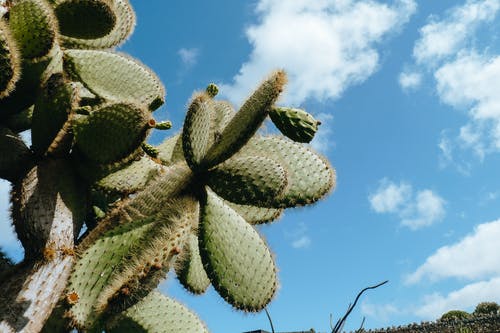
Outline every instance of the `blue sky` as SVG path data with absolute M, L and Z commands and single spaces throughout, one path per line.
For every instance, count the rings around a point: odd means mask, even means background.
M 283 67 L 289 74 L 289 86 L 279 104 L 304 108 L 323 121 L 313 147 L 327 156 L 337 171 L 338 183 L 335 192 L 315 206 L 290 210 L 277 222 L 264 226 L 260 230 L 275 253 L 281 285 L 276 297 L 268 307 L 277 331 L 306 330 L 329 331 L 329 315 L 340 316 L 360 289 L 387 279 L 390 283 L 366 294 L 348 321 L 345 329 L 356 329 L 365 315 L 365 327 L 372 328 L 435 319 L 450 309 L 472 310 L 481 301 L 500 301 L 500 176 L 500 95 L 497 90 L 500 85 L 500 0 L 439 1 L 323 0 L 186 1 L 132 0 L 138 22 L 133 37 L 121 48 L 155 70 L 167 87 L 167 103 L 154 115 L 160 120 L 169 119 L 174 122 L 173 133 L 181 127 L 188 99 L 195 90 L 203 89 L 209 82 L 219 83 L 222 97 L 238 105 L 270 70 Z M 172 274 L 160 289 L 195 310 L 213 332 L 240 332 L 261 328 L 270 330 L 265 314 L 246 314 L 233 310 L 211 289 L 203 296 L 191 296 L 182 290 Z M 18 246 L 5 223 L 0 225 L 0 243 L 14 258 L 21 258 Z M 8 219 L 7 202 L 1 201 L 3 220 Z M 162 141 L 163 132 L 152 135 L 151 143 Z M 8 184 L 1 183 L 2 198 L 7 198 Z

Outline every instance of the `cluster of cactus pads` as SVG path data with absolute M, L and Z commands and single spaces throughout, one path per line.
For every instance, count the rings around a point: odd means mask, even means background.
M 211 284 L 222 297 L 234 307 L 246 311 L 260 311 L 270 302 L 277 289 L 276 268 L 270 251 L 254 226 L 277 219 L 285 208 L 311 204 L 326 195 L 334 186 L 335 174 L 327 161 L 300 142 L 309 142 L 319 124 L 305 111 L 276 107 L 275 103 L 286 82 L 284 71 L 275 71 L 255 90 L 237 112 L 228 102 L 215 99 L 219 89 L 211 83 L 205 91 L 193 94 L 182 131 L 155 147 L 145 141 L 151 130 L 169 130 L 171 122 L 157 122 L 151 113 L 163 104 L 165 92 L 161 82 L 153 72 L 137 61 L 111 49 L 125 40 L 133 30 L 135 17 L 128 0 L 13 0 L 0 2 L 0 149 L 0 177 L 12 182 L 12 217 L 16 233 L 25 250 L 25 260 L 15 265 L 0 253 L 0 332 L 67 332 L 73 330 L 95 332 L 206 332 L 205 325 L 185 307 L 154 290 L 172 268 L 180 282 L 190 292 L 201 295 Z M 284 134 L 290 137 L 260 135 L 257 130 L 270 113 Z M 27 148 L 18 133 L 31 129 L 32 146 Z

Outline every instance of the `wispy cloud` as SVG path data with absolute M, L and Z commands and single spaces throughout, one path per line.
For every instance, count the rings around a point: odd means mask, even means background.
M 331 138 L 333 131 L 333 119 L 334 119 L 333 115 L 326 113 L 321 113 L 315 116 L 315 118 L 322 122 L 318 131 L 315 136 L 311 142 L 311 146 L 317 151 L 325 154 L 333 148 L 335 144 Z
M 500 277 L 496 277 L 491 279 L 468 284 L 461 288 L 443 295 L 440 293 L 435 293 L 425 296 L 423 300 L 423 304 L 419 306 L 415 309 L 415 314 L 423 318 L 432 320 L 438 318 L 444 313 L 451 310 L 469 310 L 474 308 L 478 303 L 486 301 L 500 302 Z
M 196 65 L 198 61 L 199 55 L 199 49 L 197 48 L 182 48 L 178 50 L 178 54 L 182 62 L 185 67 L 190 68 Z
M 309 247 L 311 243 L 311 239 L 307 236 L 304 235 L 297 239 L 292 242 L 292 247 L 297 249 Z
M 453 244 L 444 246 L 438 249 L 426 259 L 424 263 L 406 277 L 406 283 L 415 284 L 427 280 L 434 282 L 450 279 L 466 282 L 462 287 L 445 294 L 436 292 L 425 296 L 421 304 L 415 309 L 415 313 L 423 318 L 432 319 L 439 317 L 442 313 L 454 309 L 468 310 L 482 301 L 489 301 L 500 302 L 500 245 L 498 241 L 500 237 L 500 220 L 479 224 L 472 232 Z
M 364 316 L 371 317 L 383 322 L 387 322 L 395 315 L 401 314 L 401 309 L 396 306 L 392 304 L 380 304 L 382 305 L 371 303 L 366 301 L 362 301 L 360 308 L 361 312 Z
M 308 248 L 312 244 L 312 240 L 308 233 L 308 229 L 305 223 L 301 222 L 294 228 L 290 230 L 286 231 L 285 236 L 290 242 L 290 244 L 293 248 L 298 249 Z
M 422 75 L 421 73 L 408 71 L 409 72 L 401 72 L 398 79 L 400 85 L 403 90 L 407 91 L 418 88 L 420 85 L 422 81 Z
M 464 125 L 457 129 L 447 130 L 446 138 L 442 138 L 438 145 L 441 152 L 440 163 L 441 167 L 453 165 L 462 173 L 467 174 L 470 167 L 470 162 L 462 162 L 471 160 L 470 155 L 464 158 L 454 156 L 474 153 L 479 161 L 483 160 L 487 154 L 500 152 L 500 98 L 494 88 L 500 86 L 500 55 L 493 55 L 484 34 L 481 38 L 481 43 L 477 43 L 479 29 L 486 27 L 496 19 L 500 10 L 500 0 L 468 0 L 464 4 L 450 8 L 443 17 L 431 16 L 428 23 L 420 29 L 420 37 L 415 43 L 413 53 L 416 65 L 432 72 L 436 83 L 437 94 L 442 102 L 467 114 L 469 119 Z M 477 46 L 485 44 L 484 51 L 479 50 Z M 492 38 L 491 42 L 497 43 Z
M 410 184 L 403 182 L 397 184 L 385 178 L 380 181 L 378 189 L 368 197 L 372 209 L 378 213 L 390 213 L 398 216 L 402 225 L 412 230 L 416 230 L 433 224 L 443 219 L 445 215 L 445 200 L 429 189 L 420 190 L 415 192 Z
M 290 82 L 284 99 L 287 104 L 298 105 L 311 98 L 321 101 L 338 98 L 347 87 L 363 82 L 377 70 L 379 63 L 379 55 L 376 47 L 388 36 L 407 22 L 416 9 L 415 0 L 397 0 L 391 5 L 369 0 L 356 1 L 350 0 L 323 0 L 317 1 L 295 0 L 286 1 L 276 0 L 259 0 L 257 7 L 258 23 L 247 28 L 246 35 L 252 47 L 252 51 L 247 62 L 242 65 L 238 74 L 234 76 L 233 82 L 223 86 L 224 94 L 237 104 L 241 102 L 251 88 L 259 82 L 263 75 L 276 68 L 284 68 L 290 76 Z
M 450 10 L 444 19 L 439 20 L 434 17 L 430 17 L 430 22 L 420 29 L 420 37 L 415 44 L 413 52 L 414 57 L 418 63 L 429 65 L 434 64 L 445 57 L 454 55 L 467 44 L 468 39 L 472 37 L 481 23 L 487 22 L 491 22 L 500 8 L 500 0 L 469 0 L 464 5 L 456 7 Z
M 478 225 L 473 232 L 462 239 L 455 244 L 439 248 L 436 252 L 426 259 L 425 263 L 418 268 L 415 272 L 409 275 L 406 279 L 407 283 L 416 283 L 427 277 L 432 281 L 441 280 L 447 278 L 459 278 L 472 279 L 485 278 L 495 276 L 500 276 L 500 244 L 498 241 L 500 238 L 500 220 L 495 221 Z

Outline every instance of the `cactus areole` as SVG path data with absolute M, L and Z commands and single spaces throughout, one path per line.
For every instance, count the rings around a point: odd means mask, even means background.
M 254 225 L 276 220 L 284 209 L 314 203 L 329 193 L 335 185 L 335 171 L 325 159 L 300 142 L 310 142 L 319 122 L 301 110 L 275 107 L 276 102 L 288 81 L 282 69 L 269 73 L 237 112 L 229 102 L 216 99 L 219 89 L 214 83 L 194 94 L 190 101 L 181 133 L 172 135 L 156 146 L 146 143 L 151 130 L 170 130 L 171 122 L 155 120 L 152 112 L 165 102 L 165 89 L 156 74 L 137 60 L 113 50 L 131 34 L 135 23 L 134 11 L 127 0 L 14 0 L 1 6 L 0 27 L 0 177 L 12 182 L 11 207 L 15 231 L 25 250 L 25 259 L 16 265 L 2 258 L 0 269 L 0 332 L 69 332 L 73 330 L 99 332 L 207 332 L 206 325 L 187 308 L 157 291 L 156 287 L 173 267 L 181 285 L 194 294 L 202 294 L 210 285 L 237 310 L 257 312 L 263 309 L 274 297 L 278 283 L 273 255 Z M 286 136 L 263 136 L 257 131 L 269 115 Z M 29 129 L 32 134 L 32 147 L 28 148 L 17 133 Z

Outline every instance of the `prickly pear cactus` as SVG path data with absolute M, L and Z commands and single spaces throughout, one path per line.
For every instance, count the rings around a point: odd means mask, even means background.
M 95 332 L 207 332 L 205 325 L 190 310 L 154 290 L 173 267 L 181 284 L 192 293 L 201 294 L 211 285 L 231 306 L 244 311 L 260 311 L 272 300 L 278 283 L 273 255 L 254 225 L 276 220 L 284 209 L 314 203 L 329 193 L 335 185 L 335 173 L 327 161 L 300 142 L 309 142 L 316 131 L 318 122 L 304 111 L 275 107 L 276 102 L 286 83 L 286 74 L 280 70 L 271 73 L 237 111 L 227 102 L 216 99 L 218 87 L 212 83 L 203 91 L 194 94 L 189 104 L 182 130 L 155 147 L 145 142 L 152 130 L 168 130 L 173 125 L 168 121 L 156 121 L 152 113 L 165 101 L 165 89 L 155 73 L 136 60 L 112 50 L 131 34 L 136 18 L 127 0 L 15 0 L 1 3 L 3 15 L 0 19 L 0 177 L 12 182 L 11 198 L 13 225 L 26 253 L 22 263 L 14 264 L 0 252 L 0 332 L 68 332 L 72 330 Z M 258 130 L 268 115 L 288 138 L 260 135 Z M 17 133 L 31 129 L 32 147 L 27 147 Z

